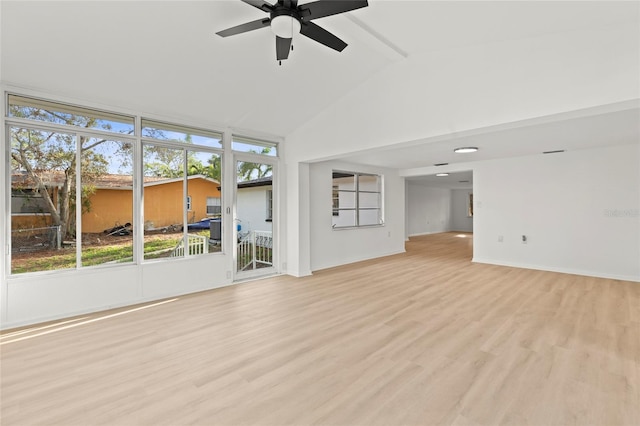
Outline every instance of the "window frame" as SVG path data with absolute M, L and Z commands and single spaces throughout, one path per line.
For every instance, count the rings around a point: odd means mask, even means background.
M 150 261 L 144 259 L 144 218 L 142 204 L 144 197 L 143 145 L 149 144 L 182 149 L 186 152 L 190 151 L 214 154 L 219 157 L 220 177 L 214 180 L 219 182 L 220 202 L 219 210 L 223 211 L 224 197 L 223 181 L 225 152 L 229 149 L 223 139 L 225 132 L 186 124 L 179 129 L 195 129 L 200 133 L 204 132 L 208 135 L 219 136 L 219 146 L 211 146 L 174 140 L 157 139 L 142 136 L 142 122 L 144 114 L 110 111 L 68 102 L 22 94 L 14 91 L 3 90 L 3 125 L 4 143 L 2 148 L 9 154 L 4 158 L 3 171 L 5 175 L 5 201 L 7 250 L 4 262 L 7 277 L 12 279 L 26 276 L 60 274 L 71 271 L 86 271 L 98 268 L 113 268 L 126 267 L 132 264 L 141 265 Z M 77 143 L 83 138 L 97 138 L 131 144 L 133 156 L 132 186 L 133 214 L 133 258 L 127 263 L 83 265 L 82 209 L 76 209 L 74 221 L 76 229 L 75 246 L 75 266 L 60 268 L 35 269 L 27 272 L 14 272 L 12 265 L 11 227 L 13 223 L 12 204 L 13 183 L 10 152 L 12 143 L 11 132 L 12 127 L 31 131 L 68 134 L 76 140 L 75 155 L 76 161 L 73 181 L 75 185 L 74 192 L 76 198 L 81 199 L 83 189 L 81 151 L 82 147 Z M 15 99 L 34 101 L 39 106 L 52 106 L 54 112 L 60 110 L 70 114 L 78 114 L 78 117 L 105 120 L 122 118 L 133 121 L 133 128 L 124 132 L 116 128 L 84 127 L 71 120 L 61 122 L 38 119 L 27 114 L 23 116 L 11 114 L 11 106 L 23 107 L 22 103 L 11 102 Z M 18 213 L 22 216 L 51 216 L 49 212 Z M 224 245 L 229 243 L 223 241 L 223 249 L 208 254 L 225 254 Z M 186 200 L 183 200 L 184 217 L 187 217 Z M 150 122 L 162 124 L 163 121 L 151 119 Z M 165 262 L 180 258 L 162 258 Z M 197 254 L 189 254 L 181 258 L 197 256 Z M 189 176 L 185 176 L 185 190 Z M 184 235 L 185 242 L 187 238 L 185 228 Z
M 384 212 L 385 199 L 384 194 L 384 175 L 375 173 L 365 172 L 360 172 L 334 169 L 332 172 L 332 204 L 331 202 L 332 219 L 340 215 L 341 211 L 354 211 L 354 225 L 339 226 L 333 222 L 332 226 L 332 230 L 356 229 L 376 227 L 381 227 L 385 225 Z M 354 181 L 354 189 L 340 189 L 339 186 L 334 184 L 335 174 L 353 175 Z M 360 176 L 372 176 L 377 178 L 379 191 L 360 190 Z M 375 210 L 379 212 L 379 219 L 378 223 L 370 224 L 360 224 L 360 211 Z M 360 207 L 360 194 L 378 194 L 378 206 L 374 208 L 364 207 Z M 354 194 L 355 207 L 340 207 L 340 193 L 350 193 Z M 337 200 L 337 208 L 336 205 L 336 199 L 335 195 L 338 195 Z
M 265 222 L 272 222 L 273 220 L 273 189 L 268 189 L 265 191 L 266 195 L 266 217 Z

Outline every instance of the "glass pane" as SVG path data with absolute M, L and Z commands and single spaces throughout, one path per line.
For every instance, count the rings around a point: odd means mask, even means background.
M 350 192 L 338 191 L 337 209 L 356 209 L 356 192 Z M 333 203 L 334 209 L 336 208 L 335 200 Z
M 217 132 L 177 125 L 152 121 L 153 120 L 142 119 L 142 136 L 157 139 L 184 143 L 209 147 L 220 148 L 222 145 L 222 134 Z
M 9 105 L 8 115 L 11 117 L 17 117 L 52 123 L 67 125 L 73 125 L 90 129 L 97 129 L 127 134 L 134 134 L 134 118 L 129 116 L 69 105 L 14 95 L 8 95 Z
M 338 214 L 332 216 L 332 227 L 336 228 L 343 227 L 352 227 L 356 226 L 356 209 L 350 210 L 344 210 L 340 209 L 342 210 L 338 210 Z
M 236 248 L 236 271 L 240 273 L 273 267 L 273 250 L 274 245 L 271 218 L 272 212 L 269 207 L 269 200 L 272 196 L 273 184 L 273 168 L 268 164 L 238 161 L 236 165 L 236 220 L 234 224 L 236 228 L 238 240 Z
M 359 209 L 359 226 L 376 225 L 381 224 L 381 209 Z
M 133 262 L 133 146 L 128 142 L 104 140 L 80 137 L 82 146 L 90 147 L 82 151 L 81 179 L 82 185 L 82 252 L 81 256 L 82 266 L 88 266 L 112 263 Z
M 247 186 L 250 182 L 255 185 L 259 184 L 264 181 L 271 182 L 272 178 L 273 170 L 272 166 L 268 164 L 249 162 L 237 161 L 237 183 L 243 182 L 243 186 Z
M 358 175 L 359 185 L 359 191 L 365 191 L 380 192 L 380 177 L 377 175 Z
M 245 138 L 238 137 L 234 136 L 232 143 L 232 150 L 242 152 L 247 152 L 271 156 L 277 156 L 277 145 L 273 143 L 269 142 L 256 140 Z
M 379 208 L 382 206 L 380 205 L 381 195 L 378 193 L 367 193 L 359 192 L 359 209 L 368 208 Z
M 183 236 L 183 217 L 185 198 L 183 186 L 184 182 L 184 150 L 144 144 L 143 149 L 144 189 L 143 193 L 144 205 L 144 260 L 168 257 L 180 257 L 184 255 Z
M 332 175 L 333 181 L 332 185 L 335 189 L 337 187 L 338 190 L 345 190 L 356 191 L 356 183 L 355 179 L 356 177 L 354 173 L 350 173 L 344 172 L 333 171 Z
M 74 243 L 76 233 L 75 214 L 75 165 L 76 145 L 75 136 L 68 134 L 11 127 L 10 131 L 11 159 L 11 274 L 73 268 L 76 268 L 76 254 Z
M 219 181 L 221 173 L 220 167 L 221 161 L 220 155 L 203 152 L 193 151 L 187 151 L 188 174 L 187 185 L 187 192 L 190 203 L 187 213 L 187 220 L 189 255 L 197 255 L 221 251 L 220 224 L 221 208 L 220 202 L 221 198 L 221 186 Z M 217 213 L 214 218 L 208 211 L 214 206 L 209 203 L 217 203 Z

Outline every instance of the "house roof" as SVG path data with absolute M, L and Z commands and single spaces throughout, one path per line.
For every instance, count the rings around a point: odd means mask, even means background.
M 131 175 L 110 174 L 106 174 L 92 181 L 96 188 L 103 189 L 131 189 L 133 185 L 133 179 Z M 64 172 L 60 171 L 43 171 L 39 173 L 47 187 L 60 187 L 64 182 Z M 11 176 L 12 180 L 12 188 L 30 188 L 35 186 L 35 183 L 25 171 L 14 171 Z M 153 176 L 144 176 L 144 187 L 164 184 L 181 181 L 182 177 L 174 178 L 169 178 Z M 219 185 L 219 182 L 203 175 L 190 175 L 187 179 L 203 179 Z
M 240 182 L 238 182 L 237 187 L 240 188 L 256 187 L 265 186 L 272 186 L 272 176 L 261 178 L 260 178 L 248 181 Z

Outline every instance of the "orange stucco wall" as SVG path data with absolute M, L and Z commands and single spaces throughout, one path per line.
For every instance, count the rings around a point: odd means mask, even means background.
M 124 225 L 127 223 L 133 223 L 133 203 L 131 190 L 105 189 L 97 189 L 95 193 L 90 196 L 90 211 L 82 215 L 82 233 L 99 233 L 119 225 Z
M 145 228 L 158 228 L 174 224 L 182 224 L 183 220 L 183 201 L 182 194 L 183 182 L 174 182 L 160 185 L 148 186 L 144 188 L 144 220 Z
M 35 228 L 46 227 L 51 226 L 52 222 L 50 214 L 26 214 L 14 213 L 12 210 L 11 219 L 11 229 L 13 230 Z M 52 188 L 50 192 L 53 204 L 58 204 L 58 188 Z
M 206 204 L 207 206 L 207 197 L 222 197 L 219 189 L 220 184 L 202 179 L 192 179 L 188 181 L 188 195 L 192 197 L 192 202 L 191 211 L 188 212 L 188 218 L 190 223 L 200 220 L 207 217 Z
M 145 227 L 150 227 L 157 228 L 175 224 L 182 224 L 183 201 L 182 196 L 182 182 L 173 182 L 160 185 L 148 186 L 144 188 L 145 217 L 144 219 Z M 207 217 L 206 208 L 207 197 L 220 197 L 219 184 L 203 179 L 188 179 L 188 195 L 192 198 L 191 210 L 188 211 L 188 222 L 194 222 Z
M 133 199 L 131 190 L 107 189 L 98 189 L 90 198 L 90 211 L 82 215 L 82 233 L 100 233 L 115 226 L 133 222 Z M 155 185 L 151 185 L 144 188 L 145 215 L 144 220 L 146 227 L 158 228 L 174 224 L 182 225 L 183 217 L 183 204 L 182 191 L 183 185 L 181 181 Z M 188 194 L 192 200 L 191 209 L 188 213 L 188 221 L 191 223 L 207 217 L 206 209 L 207 197 L 220 197 L 219 184 L 203 179 L 197 178 L 188 180 Z M 49 225 L 51 218 L 47 215 L 12 215 L 12 229 L 22 229 Z
M 11 214 L 11 229 L 13 230 L 46 227 L 50 226 L 52 222 L 50 215 L 46 214 Z

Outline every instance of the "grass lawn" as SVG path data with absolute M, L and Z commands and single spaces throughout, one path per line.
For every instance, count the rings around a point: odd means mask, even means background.
M 76 252 L 74 247 L 60 250 L 35 253 L 12 258 L 12 273 L 17 274 L 31 272 L 76 268 Z M 81 258 L 83 266 L 91 266 L 114 262 L 131 262 L 133 258 L 133 250 L 132 241 L 124 244 L 87 247 L 83 249 Z M 180 237 L 163 239 L 152 239 L 145 241 L 144 249 L 145 259 L 152 259 L 167 256 L 167 252 L 175 248 Z

